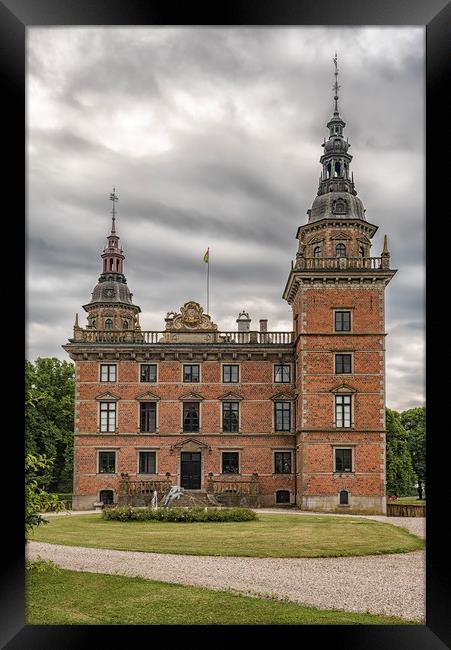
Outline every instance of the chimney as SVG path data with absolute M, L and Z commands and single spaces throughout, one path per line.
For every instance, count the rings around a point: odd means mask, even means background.
M 238 332 L 249 332 L 250 330 L 250 326 L 251 320 L 248 313 L 247 312 L 243 310 L 239 315 L 236 321 L 238 325 Z
M 260 332 L 262 332 L 266 333 L 267 331 L 267 326 L 268 320 L 266 319 L 260 319 Z

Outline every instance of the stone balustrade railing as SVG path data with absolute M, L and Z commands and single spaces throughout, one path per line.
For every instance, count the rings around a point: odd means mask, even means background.
M 300 257 L 296 259 L 295 266 L 296 269 L 316 270 L 370 270 L 389 269 L 390 260 L 388 256 L 381 256 L 379 257 L 365 257 L 361 258 L 345 257 L 324 257 L 312 258 Z
M 219 331 L 208 332 L 208 341 L 205 330 L 194 330 L 187 332 L 160 331 L 102 330 L 75 328 L 74 333 L 74 340 L 86 343 L 117 343 L 146 344 L 188 342 L 208 344 L 268 344 L 273 345 L 290 344 L 294 343 L 294 332 L 290 331 L 281 332 L 277 331 L 269 332 L 251 331 L 247 332 L 227 331 L 223 332 Z M 184 340 L 183 335 L 189 336 L 189 340 Z M 199 340 L 196 340 L 196 335 L 199 335 Z

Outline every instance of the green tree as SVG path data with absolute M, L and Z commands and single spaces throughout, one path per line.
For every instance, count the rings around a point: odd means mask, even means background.
M 417 486 L 419 500 L 423 498 L 426 486 L 426 407 L 419 407 L 404 411 L 401 415 L 401 422 L 408 435 L 408 443 L 412 461 L 412 465 L 417 478 Z
M 64 506 L 58 499 L 57 494 L 49 494 L 43 489 L 42 484 L 45 476 L 49 471 L 51 463 L 45 456 L 40 455 L 26 454 L 25 463 L 25 526 L 26 532 L 43 523 L 48 523 L 41 513 L 51 507 L 55 510 L 61 510 Z
M 34 364 L 26 360 L 25 376 L 26 382 L 26 416 L 25 439 L 26 453 L 44 456 L 48 462 L 41 470 L 42 487 L 48 490 L 63 492 L 72 492 L 72 484 L 74 409 L 74 364 L 55 358 L 38 358 Z
M 386 409 L 386 470 L 387 494 L 399 496 L 409 495 L 413 488 L 415 481 L 415 475 L 412 464 L 408 441 L 408 435 L 401 423 L 400 414 L 394 410 Z

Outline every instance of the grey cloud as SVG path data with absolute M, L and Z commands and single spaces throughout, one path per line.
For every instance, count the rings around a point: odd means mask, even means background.
M 89 299 L 101 269 L 100 256 L 110 224 L 108 194 L 114 183 L 119 190 L 118 229 L 126 255 L 126 275 L 136 303 L 141 305 L 143 329 L 161 329 L 165 313 L 192 298 L 205 304 L 205 265 L 201 260 L 207 245 L 211 251 L 211 313 L 220 328 L 233 328 L 238 311 L 247 307 L 257 327 L 258 319 L 268 317 L 270 327 L 291 328 L 291 310 L 281 297 L 296 248 L 295 234 L 316 194 L 322 140 L 332 111 L 333 51 L 339 51 L 341 112 L 347 123 L 357 187 L 369 220 L 380 227 L 374 239 L 373 256 L 381 253 L 383 234 L 388 232 L 393 264 L 399 272 L 387 289 L 388 368 L 387 403 L 394 408 L 413 406 L 424 397 L 422 343 L 424 322 L 424 193 L 421 162 L 424 152 L 424 35 L 421 29 L 393 28 L 108 28 L 86 28 L 30 28 L 28 40 L 29 115 L 28 196 L 27 222 L 28 352 L 31 359 L 41 355 L 66 357 L 60 346 L 71 334 L 74 316 Z M 134 119 L 142 119 L 145 126 L 139 132 Z

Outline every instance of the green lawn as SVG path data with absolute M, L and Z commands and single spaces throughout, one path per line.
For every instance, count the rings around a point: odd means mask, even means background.
M 258 521 L 217 523 L 120 522 L 103 520 L 100 514 L 51 517 L 48 524 L 39 526 L 29 537 L 33 540 L 65 545 L 137 551 L 201 555 L 263 557 L 311 557 L 350 556 L 407 552 L 416 550 L 424 547 L 424 541 L 401 528 L 367 519 L 306 515 L 301 516 L 264 514 L 260 513 Z
M 35 625 L 50 624 L 142 624 L 146 625 L 253 624 L 345 624 L 349 625 L 366 624 L 408 624 L 409 622 L 399 618 L 318 609 L 277 600 L 254 598 L 229 592 L 150 581 L 145 579 L 72 571 L 53 568 L 42 563 L 35 563 L 35 569 L 27 570 L 26 613 L 26 623 Z
M 387 502 L 389 503 L 405 505 L 426 505 L 426 500 L 424 499 L 421 500 L 416 497 L 412 496 L 414 497 L 398 497 L 395 501 Z

